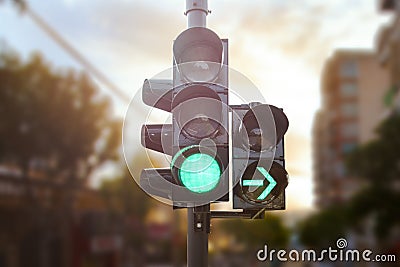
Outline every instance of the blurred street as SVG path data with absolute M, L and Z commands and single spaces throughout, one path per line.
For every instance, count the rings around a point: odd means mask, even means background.
M 0 0 L 0 267 L 174 267 L 187 266 L 187 210 L 146 194 L 138 184 L 142 168 L 169 168 L 175 164 L 171 153 L 148 152 L 143 146 L 140 126 L 123 133 L 129 102 L 133 108 L 134 125 L 167 123 L 172 115 L 161 108 L 152 114 L 144 112 L 141 91 L 144 79 L 171 73 L 173 41 L 187 27 L 183 0 L 163 2 L 118 0 L 77 1 L 73 0 L 45 1 Z M 243 92 L 250 92 L 247 84 L 255 85 L 267 103 L 282 108 L 290 122 L 285 139 L 285 167 L 289 175 L 289 184 L 283 194 L 273 199 L 276 211 L 268 211 L 263 219 L 212 219 L 208 243 L 209 267 L 260 266 L 283 267 L 351 267 L 400 266 L 400 0 L 350 1 L 219 1 L 209 0 L 208 27 L 218 33 L 222 40 L 229 39 L 229 77 L 234 81 L 236 71 L 249 79 L 231 82 L 244 86 Z M 256 255 L 266 246 L 271 250 L 299 251 L 312 250 L 317 254 L 329 248 L 360 251 L 371 250 L 371 261 L 333 261 L 326 258 L 322 261 L 260 261 Z M 263 191 L 254 197 L 255 202 L 270 195 L 278 182 L 258 169 L 261 180 L 248 180 L 250 187 L 264 186 Z M 229 94 L 229 101 L 263 102 L 258 96 Z M 232 202 L 211 204 L 212 210 L 231 209 Z M 397 261 L 378 262 L 376 255 L 395 256 Z M 202 133 L 211 130 L 199 123 L 196 130 Z

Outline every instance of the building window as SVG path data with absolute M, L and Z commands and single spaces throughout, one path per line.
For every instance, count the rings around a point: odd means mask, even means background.
M 355 143 L 346 143 L 342 144 L 342 150 L 343 154 L 347 154 L 355 149 L 356 145 Z
M 341 113 L 343 117 L 356 117 L 358 112 L 358 108 L 356 103 L 343 103 L 341 106 Z
M 341 132 L 342 136 L 347 137 L 356 137 L 358 133 L 358 125 L 355 123 L 346 123 L 342 125 Z
M 358 66 L 356 61 L 348 60 L 342 63 L 340 67 L 340 76 L 344 78 L 352 78 L 357 77 L 358 73 Z
M 345 170 L 343 162 L 338 162 L 335 164 L 335 168 L 336 176 L 341 178 L 345 176 L 346 173 Z
M 354 83 L 342 83 L 340 87 L 340 92 L 342 97 L 353 97 L 357 95 L 357 85 Z

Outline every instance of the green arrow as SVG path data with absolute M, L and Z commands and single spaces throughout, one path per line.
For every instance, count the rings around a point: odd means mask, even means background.
M 243 186 L 263 186 L 263 180 L 243 180 L 243 183 L 242 181 Z
M 260 195 L 257 199 L 260 200 L 262 200 L 266 198 L 271 192 L 275 187 L 277 184 L 277 183 L 274 179 L 265 169 L 266 168 L 261 167 L 257 167 L 257 170 L 269 181 L 269 185 L 267 187 Z

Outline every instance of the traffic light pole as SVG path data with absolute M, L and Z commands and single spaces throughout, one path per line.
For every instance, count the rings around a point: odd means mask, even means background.
M 204 267 L 208 266 L 208 235 L 210 231 L 210 204 L 191 208 L 187 208 L 187 267 Z M 188 28 L 197 27 L 206 27 L 206 17 L 209 12 L 208 9 L 208 0 L 186 0 L 186 10 L 185 14 L 188 19 Z
M 208 266 L 208 235 L 210 231 L 210 204 L 206 205 L 187 209 L 188 222 L 187 237 L 187 267 L 203 267 Z
M 208 7 L 208 1 L 206 0 L 186 0 L 186 10 L 185 14 L 188 18 L 188 28 L 197 27 L 206 27 L 206 16 L 207 16 L 209 12 Z

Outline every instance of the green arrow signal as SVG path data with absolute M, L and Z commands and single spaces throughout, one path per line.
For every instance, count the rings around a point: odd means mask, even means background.
M 243 183 L 242 181 L 243 186 L 263 186 L 263 180 L 243 180 Z
M 277 184 L 277 183 L 273 177 L 262 167 L 257 167 L 257 170 L 263 175 L 266 180 L 268 180 L 269 184 L 263 192 L 259 195 L 257 199 L 259 200 L 263 200 L 264 199 L 270 194 Z M 264 182 L 264 180 L 243 180 L 242 183 L 243 186 L 256 186 L 260 187 L 263 186 Z
M 274 179 L 265 169 L 266 168 L 261 167 L 257 167 L 257 170 L 269 181 L 269 185 L 267 187 L 260 195 L 257 199 L 260 200 L 262 200 L 266 198 L 271 192 L 275 187 L 277 184 L 277 183 Z

